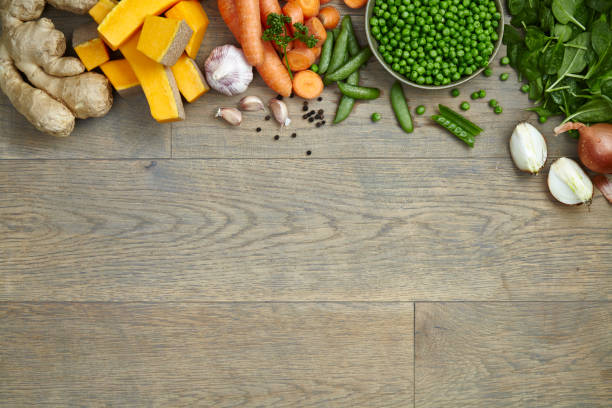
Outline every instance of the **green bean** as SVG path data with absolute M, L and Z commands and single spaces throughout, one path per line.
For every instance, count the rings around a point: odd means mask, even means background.
M 433 115 L 431 118 L 437 123 L 446 129 L 469 146 L 472 147 L 474 146 L 474 135 L 470 133 L 465 129 L 458 124 L 441 115 Z
M 347 62 L 333 71 L 331 65 L 328 70 L 328 74 L 326 75 L 325 80 L 329 83 L 346 79 L 349 75 L 357 70 L 372 56 L 372 50 L 368 47 L 364 47 L 359 53 L 352 57 Z
M 343 26 L 339 35 L 336 39 L 334 45 L 329 66 L 328 67 L 327 72 L 333 72 L 342 66 L 345 58 L 345 53 L 347 53 L 348 39 L 348 31 Z
M 378 98 L 380 95 L 380 90 L 376 88 L 363 87 L 356 85 L 351 85 L 344 82 L 338 82 L 338 86 L 340 90 L 343 94 L 355 99 L 362 99 L 369 100 Z
M 327 38 L 322 48 L 321 54 L 319 62 L 319 73 L 324 74 L 327 70 L 329 66 L 331 59 L 333 49 L 334 45 L 334 36 L 332 31 L 327 31 Z
M 412 119 L 408 105 L 404 95 L 403 90 L 399 81 L 396 81 L 393 85 L 390 92 L 390 98 L 392 107 L 396 117 L 400 125 L 405 132 L 410 133 L 414 130 Z
M 468 120 L 460 114 L 445 106 L 439 103 L 438 107 L 441 115 L 447 118 L 460 125 L 460 126 L 474 135 L 480 134 L 484 130 Z
M 353 107 L 355 103 L 355 99 L 345 95 L 342 95 L 341 99 L 338 105 L 335 117 L 333 123 L 340 123 L 348 117 L 352 111 Z M 358 85 L 359 79 L 359 71 L 356 71 L 347 77 L 346 83 L 352 85 Z
M 348 31 L 348 48 L 350 56 L 354 56 L 360 51 L 360 47 L 355 35 L 354 29 L 352 23 L 351 17 L 349 15 L 345 15 L 342 19 L 341 26 Z

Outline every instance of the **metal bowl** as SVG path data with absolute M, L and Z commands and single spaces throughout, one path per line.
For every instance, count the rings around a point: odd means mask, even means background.
M 378 50 L 378 43 L 370 31 L 369 21 L 372 16 L 375 3 L 376 0 L 368 0 L 365 12 L 365 26 L 367 41 L 372 51 L 379 63 L 383 66 L 386 71 L 398 80 L 405 84 L 422 89 L 434 90 L 451 88 L 465 83 L 477 76 L 486 68 L 484 67 L 480 68 L 469 76 L 463 77 L 458 81 L 445 85 L 421 85 L 413 82 L 392 70 L 390 66 L 385 62 Z M 498 28 L 498 38 L 493 52 L 488 62 L 489 65 L 495 58 L 502 43 L 504 27 L 504 17 L 503 6 L 501 0 L 494 0 L 497 8 L 501 15 L 501 17 Z

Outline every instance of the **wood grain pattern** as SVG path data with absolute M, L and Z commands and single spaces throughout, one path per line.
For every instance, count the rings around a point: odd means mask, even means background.
M 413 304 L 306 304 L 103 304 L 45 303 L 39 304 L 0 304 L 0 406 L 73 406 L 272 407 L 412 407 L 413 399 L 412 358 Z
M 416 367 L 416 406 L 424 408 L 465 407 L 609 407 L 612 399 L 612 303 L 545 303 L 473 304 L 452 303 L 448 304 L 418 303 L 416 307 L 415 361 Z
M 507 160 L 482 159 L 458 160 L 284 160 L 261 160 L 74 161 L 0 161 L 0 300 L 145 300 L 149 301 L 222 300 L 607 300 L 612 299 L 612 218 L 604 216 L 610 207 L 599 194 L 590 209 L 556 205 L 546 192 L 546 174 L 535 177 L 517 173 Z

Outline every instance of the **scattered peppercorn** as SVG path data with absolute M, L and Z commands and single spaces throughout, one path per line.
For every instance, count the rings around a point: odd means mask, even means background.
M 510 61 L 509 57 L 505 56 L 500 60 L 501 65 L 507 65 L 511 62 Z
M 315 110 L 311 110 L 309 113 L 309 114 L 314 115 L 316 113 Z
M 501 114 L 503 111 L 502 107 L 498 105 L 494 109 L 495 114 Z
M 291 136 L 292 138 L 296 138 L 297 136 L 297 134 L 296 133 L 292 133 Z
M 261 127 L 257 127 L 256 130 L 256 132 L 261 132 L 262 128 L 261 130 Z
M 541 123 L 546 123 L 548 119 L 546 116 L 539 116 L 538 121 Z
M 424 114 L 426 110 L 425 106 L 421 105 L 420 105 L 416 108 L 416 112 L 419 116 L 420 115 Z
M 307 156 L 310 156 L 312 153 L 309 149 L 306 153 Z
M 376 112 L 371 115 L 371 120 L 374 122 L 378 122 L 381 118 L 381 114 L 377 112 Z
M 269 116 L 268 114 L 265 118 L 266 121 L 269 121 L 271 118 L 270 114 Z
M 460 91 L 457 89 L 453 89 L 451 92 L 452 97 L 458 97 L 460 95 Z
M 483 75 L 486 77 L 490 77 L 492 74 L 493 73 L 491 68 L 487 66 L 483 71 Z
M 509 74 L 507 73 L 502 73 L 500 76 L 500 80 L 505 81 L 509 78 Z
M 326 123 L 326 121 L 324 120 L 320 123 L 323 125 L 327 124 Z
M 495 99 L 491 99 L 489 102 L 489 106 L 493 108 L 496 108 L 494 107 L 498 106 L 498 101 Z
M 478 91 L 479 98 L 485 98 L 486 96 L 486 91 L 483 89 L 482 89 Z
M 530 89 L 530 86 L 527 84 L 525 84 L 521 86 L 521 91 L 524 93 L 528 93 Z
M 276 96 L 276 99 L 281 101 L 283 100 L 283 96 L 279 94 L 279 95 Z
M 311 117 L 307 120 L 311 123 L 314 122 L 315 118 L 314 120 L 314 117 Z
M 274 138 L 274 140 L 279 140 L 280 136 L 279 135 L 275 135 Z
M 321 127 L 321 122 L 317 122 L 316 125 L 317 128 Z
M 324 99 L 322 97 L 318 97 L 317 100 L 318 101 L 320 102 Z
M 465 101 L 461 103 L 460 108 L 461 109 L 465 111 L 469 110 L 470 108 L 470 104 L 466 101 Z
M 307 105 L 304 105 L 302 109 L 304 111 L 308 111 L 308 109 L 309 109 Z

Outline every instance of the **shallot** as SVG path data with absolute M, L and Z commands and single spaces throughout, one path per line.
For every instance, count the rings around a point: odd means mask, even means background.
M 578 154 L 581 161 L 588 169 L 598 173 L 612 173 L 612 124 L 606 123 L 598 123 L 590 126 L 577 122 L 569 122 L 557 127 L 554 130 L 556 135 L 574 129 L 578 130 L 580 135 L 578 143 Z

